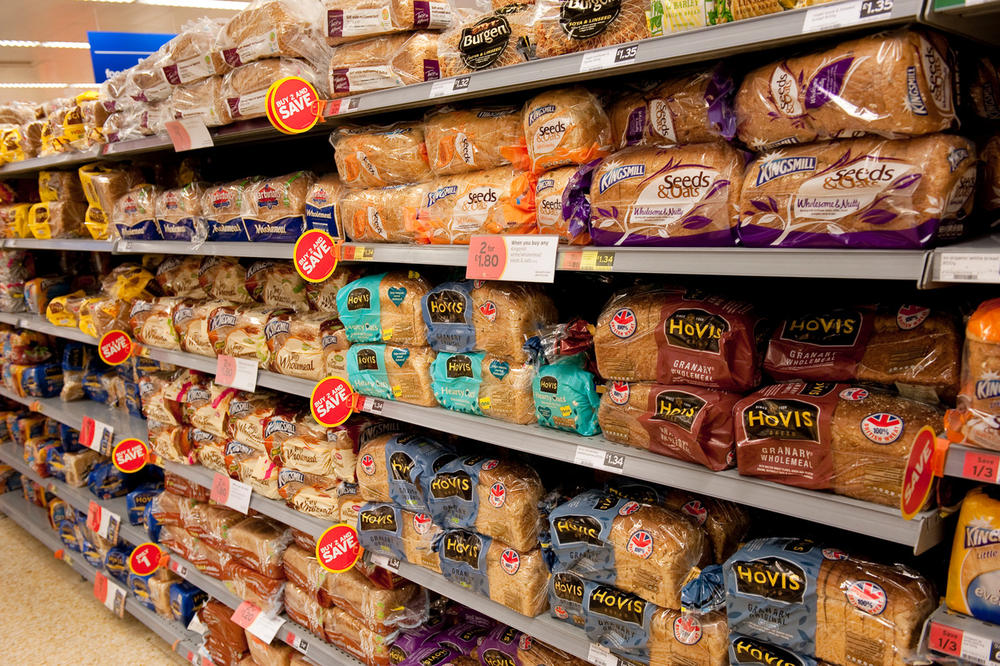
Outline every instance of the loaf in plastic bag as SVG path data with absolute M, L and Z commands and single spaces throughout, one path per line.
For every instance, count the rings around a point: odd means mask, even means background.
M 155 200 L 160 191 L 158 187 L 151 185 L 141 185 L 124 194 L 116 200 L 111 217 L 113 233 L 124 240 L 162 240 L 162 235 L 156 219 L 155 206 Z
M 350 190 L 346 191 L 340 201 L 340 211 L 347 236 L 354 242 L 412 243 L 415 239 L 416 219 L 418 212 L 424 204 L 430 184 L 425 183 L 382 188 Z
M 596 390 L 596 379 L 593 374 L 585 369 L 586 358 L 584 354 L 561 357 L 555 362 L 540 368 L 533 380 L 533 395 L 537 420 L 540 425 L 590 436 L 597 434 L 600 430 L 597 415 L 600 399 Z
M 206 298 L 206 292 L 201 286 L 199 280 L 199 273 L 202 262 L 202 257 L 196 256 L 169 256 L 156 269 L 156 281 L 166 295 L 185 298 L 202 299 Z
M 173 315 L 173 325 L 179 339 L 181 350 L 187 352 L 207 356 L 216 356 L 216 351 L 209 337 L 208 330 L 208 322 L 212 311 L 225 304 L 219 301 L 204 301 L 196 299 L 185 299 L 175 307 Z
M 79 237 L 83 235 L 84 227 L 84 219 L 87 207 L 85 203 L 68 200 L 63 200 L 31 205 L 28 215 L 27 225 L 33 237 L 37 239 L 64 238 Z
M 221 47 L 222 58 L 230 66 L 237 67 L 259 59 L 280 56 L 305 60 L 317 67 L 324 66 L 328 51 L 317 26 L 324 25 L 322 4 L 317 0 L 255 0 L 250 5 L 232 17 L 225 25 L 218 37 L 217 47 Z
M 431 182 L 425 205 L 419 211 L 416 222 L 416 241 L 421 243 L 442 244 L 468 244 L 473 235 L 492 234 L 529 234 L 537 232 L 535 208 L 535 180 L 529 172 L 517 170 L 511 167 L 501 167 L 493 170 L 443 177 Z
M 215 256 L 205 258 L 199 270 L 199 283 L 206 292 L 210 298 L 237 304 L 254 302 L 246 288 L 246 268 L 236 257 Z
M 378 553 L 404 560 L 440 573 L 440 563 L 434 548 L 442 531 L 440 527 L 434 524 L 429 514 L 411 512 L 390 503 L 366 503 L 360 509 L 358 515 L 358 538 L 362 548 Z
M 521 109 L 516 107 L 485 107 L 466 109 L 443 107 L 425 116 L 424 133 L 429 164 L 435 175 L 442 176 L 511 165 L 518 169 L 527 169 L 528 164 Z
M 355 391 L 368 396 L 400 401 L 423 406 L 436 406 L 430 375 L 430 367 L 436 354 L 427 347 L 404 347 L 391 344 L 367 343 L 356 343 L 348 350 L 346 363 L 348 379 Z
M 184 24 L 180 33 L 165 44 L 166 56 L 162 66 L 165 77 L 174 86 L 192 83 L 217 74 L 224 74 L 229 68 L 222 58 L 215 58 L 210 53 L 216 44 L 220 32 L 228 22 L 224 19 L 212 19 L 204 17 Z
M 532 382 L 535 372 L 532 364 L 515 365 L 481 352 L 451 353 L 440 352 L 431 365 L 432 387 L 438 404 L 447 409 L 523 424 L 535 422 L 535 415 L 532 388 Z
M 159 193 L 155 202 L 156 217 L 164 239 L 199 243 L 207 237 L 207 230 L 201 215 L 201 202 L 204 186 L 200 183 L 191 183 L 183 187 L 165 190 Z
M 279 260 L 265 260 L 252 262 L 246 273 L 246 284 L 247 290 L 253 300 L 268 306 L 285 308 L 300 312 L 309 311 L 309 303 L 306 296 L 306 282 L 297 272 L 291 262 Z
M 74 171 L 55 171 L 43 170 L 38 172 L 38 189 L 39 199 L 43 202 L 66 201 L 81 201 L 85 200 L 78 174 Z
M 378 436 L 364 443 L 358 453 L 357 476 L 360 493 L 365 500 L 375 502 L 392 502 L 409 510 L 427 513 L 424 489 L 425 485 L 424 478 L 433 476 L 435 468 L 444 464 L 455 456 L 450 449 L 428 438 L 419 436 L 387 434 Z
M 545 235 L 559 235 L 559 242 L 577 245 L 588 245 L 592 242 L 589 230 L 590 213 L 589 208 L 589 187 L 580 188 L 580 195 L 588 201 L 586 213 L 576 213 L 576 206 L 572 199 L 573 189 L 571 185 L 578 177 L 578 166 L 572 165 L 554 169 L 539 175 L 536 185 L 536 217 L 539 233 Z
M 342 182 L 337 174 L 328 174 L 318 178 L 309 189 L 305 201 L 305 224 L 307 229 L 316 229 L 327 232 L 334 240 L 343 242 L 347 240 L 346 231 L 340 211 L 340 200 L 343 195 L 344 187 Z
M 408 184 L 429 179 L 431 175 L 428 165 L 428 153 L 424 141 L 424 129 L 420 123 L 404 122 L 381 127 L 339 127 L 330 137 L 331 144 L 334 148 L 337 171 L 342 182 L 348 187 L 364 187 L 369 188 Z
M 300 313 L 278 312 L 271 315 L 265 327 L 265 337 L 270 353 L 271 369 L 277 373 L 318 381 L 332 374 L 343 375 L 346 371 L 347 350 L 350 346 L 342 326 L 336 316 L 328 313 Z
M 993 299 L 982 302 L 966 324 L 964 349 L 961 370 L 961 387 L 957 402 L 957 408 L 946 413 L 945 425 L 949 440 L 987 449 L 1000 450 L 1000 428 L 997 424 L 1000 413 L 1000 340 L 995 320 L 1000 312 L 1000 299 Z
M 458 15 L 452 25 L 441 34 L 439 49 L 442 77 L 449 77 L 508 66 L 527 61 L 531 52 L 530 38 L 533 9 L 529 4 L 515 4 L 493 11 L 485 3 L 477 2 L 475 8 L 467 8 Z
M 651 5 L 635 0 L 626 0 L 608 5 L 586 3 L 582 5 L 575 4 L 570 0 L 538 0 L 533 25 L 532 41 L 535 45 L 537 57 L 542 58 L 640 40 L 652 36 L 647 17 Z
M 206 188 L 202 196 L 201 206 L 207 226 L 208 241 L 244 241 L 248 239 L 242 220 L 242 210 L 243 192 L 251 182 L 250 178 L 223 184 L 218 184 Z
M 387 5 L 377 0 L 324 0 L 326 15 L 326 35 L 328 44 L 335 46 L 360 39 L 410 30 L 431 30 L 445 28 L 451 23 L 453 11 L 449 0 L 422 3 L 411 0 L 395 0 Z
M 244 193 L 242 214 L 245 231 L 250 241 L 285 242 L 295 242 L 305 228 L 305 197 L 315 179 L 314 175 L 307 171 L 298 171 L 283 176 L 262 180 L 248 185 Z
M 266 116 L 266 99 L 267 91 L 273 82 L 288 77 L 300 77 L 321 90 L 323 86 L 315 68 L 305 61 L 286 57 L 273 57 L 238 66 L 223 78 L 220 97 L 215 100 L 215 114 L 220 124 L 227 124 L 234 121 Z M 284 0 L 271 0 L 275 4 Z
M 610 153 L 613 148 L 610 122 L 595 95 L 581 86 L 546 91 L 530 99 L 525 105 L 523 113 L 523 126 L 532 170 L 537 173 L 565 165 L 584 164 Z
M 363 277 L 344 286 L 337 292 L 337 311 L 346 331 L 347 339 L 353 342 L 378 342 L 383 341 L 407 345 L 425 345 L 427 341 L 427 330 L 422 316 L 421 301 L 430 288 L 426 279 L 413 270 L 406 274 L 399 272 L 381 273 Z
M 330 60 L 328 88 L 333 99 L 364 92 L 393 88 L 441 78 L 438 56 L 438 33 L 420 31 L 373 38 L 335 47 Z
M 489 281 L 476 283 L 470 292 L 475 330 L 475 348 L 515 363 L 523 363 L 530 359 L 524 348 L 525 342 L 531 337 L 537 335 L 541 328 L 556 323 L 558 314 L 552 299 L 536 285 Z
M 211 76 L 205 79 L 192 83 L 176 86 L 172 91 L 168 106 L 172 119 L 199 119 L 208 127 L 220 126 L 228 119 L 228 114 L 221 118 L 216 101 L 223 96 L 223 80 L 221 76 Z
M 133 302 L 129 315 L 129 325 L 133 335 L 138 342 L 148 345 L 168 349 L 180 350 L 180 341 L 176 330 L 173 325 L 173 312 L 182 299 L 175 297 L 159 297 L 151 300 L 139 299 Z
M 996 577 L 998 546 L 990 537 L 1000 525 L 1000 506 L 993 492 L 981 487 L 969 492 L 963 499 L 954 538 L 948 574 L 946 604 L 949 609 L 989 622 L 995 621 L 1000 615 L 996 597 L 989 592 L 988 586 L 991 580 Z

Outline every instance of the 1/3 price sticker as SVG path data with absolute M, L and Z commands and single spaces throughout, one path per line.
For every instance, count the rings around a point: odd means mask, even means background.
M 470 240 L 466 274 L 466 279 L 550 282 L 554 281 L 558 243 L 558 236 L 530 235 L 515 235 L 499 236 L 472 236 Z
M 146 576 L 151 574 L 157 570 L 162 563 L 163 553 L 155 543 L 149 542 L 138 545 L 135 547 L 129 557 L 128 564 L 130 571 L 139 576 Z
M 1000 482 L 1000 455 L 982 452 L 968 451 L 964 454 L 962 475 L 964 478 L 991 483 L 996 483 Z
M 360 545 L 356 529 L 345 523 L 340 523 L 329 528 L 321 535 L 316 544 L 316 559 L 322 567 L 334 573 L 340 573 L 352 568 L 360 556 Z
M 311 229 L 302 234 L 295 243 L 293 253 L 296 270 L 301 277 L 307 281 L 316 283 L 324 281 L 332 275 L 338 265 L 338 247 L 328 232 L 316 229 Z
M 270 643 L 284 623 L 283 619 L 268 616 L 258 607 L 250 602 L 244 601 L 237 608 L 231 616 L 231 620 L 265 642 Z
M 248 485 L 217 472 L 213 479 L 210 496 L 211 501 L 227 506 L 244 514 L 248 513 L 252 492 L 252 488 Z

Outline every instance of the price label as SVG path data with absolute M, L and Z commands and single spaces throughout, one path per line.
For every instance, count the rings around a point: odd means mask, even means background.
M 972 282 L 995 283 L 1000 282 L 1000 252 L 994 253 L 982 253 L 976 254 L 943 252 L 940 256 L 940 260 L 936 280 L 944 282 Z
M 992 641 L 988 638 L 974 635 L 955 627 L 948 626 L 935 621 L 931 622 L 928 632 L 928 647 L 934 652 L 957 657 L 972 663 L 994 666 L 1000 665 L 1000 643 Z
M 432 83 L 429 94 L 430 99 L 459 93 L 467 91 L 470 87 L 471 79 L 471 75 L 467 75 Z
M 809 8 L 804 15 L 802 33 L 841 28 L 885 18 L 887 14 L 891 13 L 893 0 L 854 0 L 846 2 L 841 2 Z M 866 9 L 865 2 L 869 3 Z
M 173 145 L 175 152 L 181 152 L 196 149 L 212 147 L 214 143 L 213 139 L 203 120 L 196 117 L 178 120 L 166 121 L 165 127 Z
M 356 529 L 345 523 L 340 523 L 329 528 L 321 535 L 316 544 L 316 559 L 323 568 L 335 573 L 339 573 L 347 570 L 354 566 L 360 555 L 360 545 Z
M 355 399 L 355 394 L 349 382 L 339 377 L 329 376 L 317 383 L 312 392 L 310 402 L 312 414 L 315 420 L 323 426 L 332 427 L 340 425 L 346 421 L 354 411 Z
M 218 355 L 217 362 L 215 383 L 245 391 L 251 392 L 255 391 L 258 371 L 257 360 L 238 358 L 226 355 Z
M 390 557 L 384 554 L 371 551 L 365 551 L 369 556 L 370 563 L 388 570 L 395 573 L 399 573 L 400 564 L 400 560 L 394 557 Z
M 244 514 L 248 513 L 252 490 L 250 486 L 220 473 L 216 473 L 213 479 L 210 496 L 211 501 L 227 506 Z
M 588 651 L 587 661 L 598 666 L 619 666 L 619 659 L 610 653 L 610 651 L 602 646 L 595 644 L 590 644 Z
M 199 634 L 203 635 L 207 632 L 207 628 L 201 620 L 197 613 L 194 613 L 187 627 L 188 630 Z
M 231 620 L 265 642 L 270 643 L 284 623 L 283 619 L 268 616 L 252 603 L 244 601 L 237 608 L 231 616 Z
M 98 346 L 100 359 L 110 365 L 118 365 L 125 362 L 130 357 L 132 349 L 132 341 L 128 334 L 119 330 L 114 330 L 105 334 L 101 339 Z
M 187 566 L 179 562 L 173 557 L 167 559 L 167 566 L 169 570 L 177 574 L 182 577 L 186 577 L 188 571 Z
M 338 259 L 337 247 L 332 237 L 324 231 L 312 229 L 302 234 L 294 245 L 293 253 L 296 270 L 303 279 L 310 282 L 322 282 L 331 276 L 337 267 Z
M 79 438 L 80 444 L 98 452 L 106 456 L 110 454 L 113 429 L 111 425 L 98 421 L 88 416 L 83 416 Z
M 499 280 L 539 282 L 554 282 L 556 259 L 558 248 L 558 237 L 537 235 L 511 235 L 509 236 L 473 236 L 470 240 L 466 275 L 466 279 Z
M 894 5 L 893 0 L 862 0 L 859 18 L 863 20 L 871 18 L 876 18 L 886 14 L 891 14 Z
M 287 631 L 282 639 L 285 643 L 302 653 L 305 653 L 308 649 L 308 641 L 291 631 Z
M 634 44 L 598 50 L 583 52 L 579 72 L 586 72 L 605 69 L 630 64 L 636 61 L 638 45 Z
M 299 77 L 286 77 L 273 83 L 268 90 L 265 99 L 266 115 L 273 126 L 284 134 L 302 133 L 312 129 L 319 120 L 321 105 L 317 92 L 311 83 Z
M 102 572 L 98 571 L 95 575 L 93 591 L 95 597 L 117 616 L 121 618 L 124 614 L 126 593 L 124 589 L 115 583 L 109 580 Z
M 344 261 L 373 261 L 375 256 L 375 248 L 370 246 L 344 245 L 342 248 L 342 257 Z
M 103 507 L 94 501 L 90 501 L 88 507 L 87 524 L 90 529 L 100 536 L 113 542 L 117 542 L 120 526 L 120 517 L 116 514 Z
M 156 543 L 148 542 L 135 547 L 129 557 L 128 564 L 130 571 L 135 574 L 141 576 L 146 576 L 151 574 L 157 570 L 161 563 L 163 555 Z
M 998 472 L 1000 472 L 1000 456 L 990 453 L 983 453 L 971 451 L 967 451 L 964 456 L 962 476 L 965 478 L 992 483 L 998 483 Z
M 115 445 L 112 454 L 112 462 L 116 468 L 125 473 L 134 473 L 140 470 L 146 465 L 149 460 L 149 452 L 148 448 L 144 442 L 138 439 L 131 438 L 122 441 Z
M 356 96 L 327 101 L 323 113 L 324 116 L 331 116 L 358 110 L 360 106 L 360 97 Z
M 580 465 L 589 467 L 595 469 L 604 470 L 621 473 L 623 469 L 626 459 L 624 455 L 612 452 L 585 446 L 578 446 L 574 456 L 574 463 Z
M 614 251 L 599 251 L 590 250 L 582 252 L 580 263 L 579 270 L 584 271 L 599 271 L 604 272 L 613 270 L 615 255 Z
M 372 413 L 380 414 L 384 412 L 385 400 L 383 399 L 359 396 L 359 399 L 363 399 L 363 406 L 359 406 L 359 409 Z

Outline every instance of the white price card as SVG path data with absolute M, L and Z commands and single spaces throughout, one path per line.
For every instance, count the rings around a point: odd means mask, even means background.
M 801 32 L 806 33 L 848 27 L 858 24 L 887 18 L 891 13 L 893 6 L 893 0 L 853 0 L 845 2 L 837 2 L 809 8 L 805 13 Z
M 165 126 L 174 148 L 175 152 L 179 152 L 202 148 L 212 147 L 215 143 L 202 118 L 195 117 L 165 122 Z
M 210 499 L 215 502 L 227 506 L 244 514 L 248 513 L 252 490 L 250 486 L 220 473 L 216 473 L 212 485 Z
M 945 282 L 970 282 L 993 283 L 1000 282 L 1000 252 L 984 253 L 950 253 L 944 250 L 940 255 L 940 262 L 935 280 Z
M 207 628 L 201 620 L 197 613 L 195 613 L 189 623 L 187 627 L 188 630 L 203 635 L 207 632 Z
M 260 608 L 249 602 L 243 601 L 232 614 L 231 620 L 265 642 L 270 643 L 284 623 L 284 619 L 271 617 L 262 612 Z
M 598 666 L 619 666 L 619 659 L 616 657 L 606 648 L 597 644 L 590 644 L 588 651 L 587 661 Z
M 83 416 L 79 438 L 80 444 L 106 456 L 109 456 L 111 452 L 111 444 L 113 433 L 113 426 L 94 419 L 88 416 Z
M 94 501 L 90 501 L 88 508 L 87 524 L 90 529 L 100 536 L 112 542 L 117 542 L 121 521 L 118 515 L 103 507 Z
M 372 413 L 381 414 L 384 410 L 385 403 L 384 399 L 374 398 L 367 396 L 358 395 L 359 403 L 357 407 L 358 411 L 366 411 Z
M 124 589 L 107 578 L 102 572 L 98 571 L 95 575 L 93 591 L 95 597 L 119 617 L 123 617 L 125 608 L 125 603 L 126 593 Z
M 304 638 L 291 631 L 287 631 L 281 638 L 287 644 L 302 653 L 307 653 L 309 642 Z
M 433 82 L 430 88 L 429 97 L 431 99 L 460 93 L 468 90 L 471 82 L 471 76 L 467 75 L 449 79 Z
M 638 44 L 628 45 L 584 52 L 581 59 L 579 72 L 586 72 L 606 69 L 630 64 L 634 62 L 637 56 Z
M 542 282 L 554 282 L 555 269 L 558 246 L 558 237 L 554 235 L 508 235 L 471 236 L 467 258 L 466 279 Z M 491 315 L 483 313 L 489 319 Z
M 186 577 L 188 571 L 187 566 L 181 563 L 172 557 L 167 560 L 167 566 L 170 571 L 172 571 L 182 577 Z
M 574 464 L 590 467 L 594 469 L 604 470 L 622 473 L 626 458 L 624 455 L 612 452 L 581 445 L 577 447 L 573 460 Z
M 398 558 L 390 557 L 384 554 L 370 551 L 366 551 L 370 556 L 369 558 L 371 563 L 393 572 L 398 573 L 400 566 L 400 561 Z
M 215 383 L 220 385 L 227 386 L 241 390 L 251 392 L 255 391 L 258 371 L 257 361 L 252 359 L 238 358 L 226 355 L 218 355 L 217 362 Z

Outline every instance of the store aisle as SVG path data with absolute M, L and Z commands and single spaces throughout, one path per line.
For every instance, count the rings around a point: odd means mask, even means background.
M 67 664 L 104 666 L 126 664 L 137 666 L 174 666 L 186 662 L 172 652 L 163 640 L 130 615 L 118 619 L 92 596 L 92 583 L 85 581 L 66 564 L 56 559 L 48 549 L 6 516 L 0 512 L 0 579 L 5 582 L 3 599 L 0 603 L 0 636 L 4 637 L 4 662 L 14 664 L 36 664 L 58 666 Z

